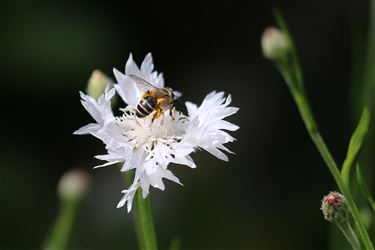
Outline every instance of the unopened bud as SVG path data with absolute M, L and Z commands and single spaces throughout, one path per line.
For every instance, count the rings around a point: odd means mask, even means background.
M 88 189 L 89 183 L 89 176 L 87 172 L 83 170 L 78 169 L 74 169 L 65 173 L 61 178 L 58 185 L 58 192 L 61 198 L 65 200 L 74 199 L 78 199 L 84 196 Z
M 106 87 L 111 84 L 112 80 L 102 72 L 99 70 L 94 70 L 91 75 L 88 82 L 87 89 L 87 94 L 95 98 L 96 99 L 101 95 L 104 93 Z
M 344 222 L 348 219 L 349 213 L 344 196 L 341 194 L 337 192 L 330 192 L 326 197 L 325 195 L 322 201 L 321 210 L 323 211 L 324 217 L 327 220 L 331 222 L 340 223 Z
M 277 28 L 275 27 L 269 27 L 267 28 L 266 28 L 261 38 L 261 44 L 264 57 L 271 60 L 276 60 L 281 58 L 286 55 L 289 49 L 289 44 L 287 39 L 284 33 Z

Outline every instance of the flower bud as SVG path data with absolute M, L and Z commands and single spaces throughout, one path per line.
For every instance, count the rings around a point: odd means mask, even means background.
M 112 80 L 102 72 L 99 70 L 94 70 L 91 75 L 88 82 L 87 89 L 87 94 L 95 98 L 96 99 L 102 94 L 103 94 L 106 87 L 106 86 L 111 84 Z
M 261 44 L 264 57 L 271 60 L 276 60 L 281 58 L 286 55 L 289 49 L 289 44 L 287 39 L 284 33 L 277 28 L 275 27 L 269 27 L 265 29 L 261 38 Z
M 65 173 L 61 178 L 58 185 L 58 192 L 61 199 L 65 200 L 78 199 L 83 197 L 87 191 L 88 190 L 89 182 L 89 176 L 87 172 L 83 170 L 78 169 L 74 169 Z
M 348 219 L 349 213 L 344 196 L 341 194 L 337 192 L 330 192 L 326 197 L 325 195 L 322 201 L 321 210 L 323 211 L 324 217 L 327 220 L 331 222 L 340 223 L 344 222 Z

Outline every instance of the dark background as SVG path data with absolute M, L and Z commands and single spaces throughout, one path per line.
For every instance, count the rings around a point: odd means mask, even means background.
M 0 12 L 0 109 L 0 249 L 39 249 L 58 212 L 56 185 L 61 175 L 71 168 L 80 167 L 88 170 L 92 178 L 91 189 L 81 208 L 72 236 L 71 249 L 134 249 L 137 245 L 131 214 L 115 207 L 125 186 L 116 166 L 91 171 L 91 167 L 98 163 L 92 156 L 106 152 L 101 142 L 90 136 L 73 136 L 73 131 L 90 122 L 91 118 L 80 104 L 78 91 L 85 89 L 88 78 L 94 69 L 100 69 L 112 77 L 113 66 L 123 71 L 130 51 L 139 65 L 148 51 L 152 52 L 156 69 L 163 72 L 168 85 L 182 92 L 184 100 L 200 103 L 206 94 L 213 90 L 222 90 L 232 94 L 234 106 L 240 107 L 240 112 L 228 119 L 241 127 L 231 135 L 239 140 L 228 146 L 237 154 L 230 156 L 230 163 L 223 162 L 202 151 L 192 155 L 199 167 L 193 170 L 186 167 L 170 166 L 183 183 L 184 188 L 169 182 L 164 192 L 153 190 L 153 210 L 160 248 L 166 249 L 174 235 L 182 238 L 182 249 L 328 249 L 330 230 L 319 209 L 321 196 L 336 188 L 333 180 L 309 138 L 285 84 L 271 63 L 262 57 L 259 40 L 264 28 L 274 24 L 272 9 L 276 6 L 283 12 L 295 38 L 301 57 L 309 96 L 323 135 L 338 162 L 342 163 L 357 111 L 351 88 L 353 35 L 365 29 L 368 1 L 332 1 L 318 0 L 314 1 L 200 1 L 157 2 L 131 1 L 123 3 L 95 3 L 88 1 L 58 3 L 46 2 L 30 3 L 3 2 Z

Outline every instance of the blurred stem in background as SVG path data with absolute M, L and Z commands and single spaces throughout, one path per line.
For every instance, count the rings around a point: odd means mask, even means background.
M 139 247 L 142 250 L 157 250 L 157 244 L 156 237 L 153 220 L 151 209 L 151 202 L 150 193 L 146 199 L 143 198 L 140 188 L 136 193 L 136 198 L 135 196 L 132 212 L 133 212 L 133 216 Z M 124 173 L 124 178 L 127 183 L 131 183 L 134 178 L 132 173 L 128 172 Z
M 348 10 L 351 17 L 352 43 L 353 44 L 352 51 L 352 78 L 350 93 L 351 91 L 351 105 L 353 121 L 357 118 L 361 106 L 369 106 L 370 111 L 374 111 L 375 71 L 375 0 L 371 0 L 369 3 L 369 14 L 368 19 L 363 18 L 363 13 L 359 14 L 360 11 L 353 9 Z M 373 152 L 375 140 L 375 122 L 372 122 L 369 127 L 368 135 L 369 139 L 363 146 L 363 152 L 361 156 L 362 166 L 368 176 L 372 176 L 374 161 L 374 156 Z M 372 183 L 371 179 L 366 180 Z
M 294 42 L 289 32 L 286 24 L 280 13 L 276 12 L 275 14 L 277 22 L 282 31 L 275 28 L 268 28 L 264 33 L 262 39 L 262 47 L 264 56 L 269 59 L 275 62 L 276 66 L 282 75 L 288 86 L 294 99 L 304 123 L 310 136 L 325 162 L 328 168 L 335 180 L 338 187 L 346 199 L 347 205 L 354 221 L 357 231 L 358 237 L 366 250 L 374 250 L 373 246 L 363 222 L 358 208 L 351 193 L 348 181 L 351 166 L 353 165 L 353 161 L 360 147 L 364 136 L 367 130 L 369 116 L 367 108 L 365 108 L 359 124 L 351 139 L 348 149 L 347 159 L 345 161 L 343 172 L 341 173 L 329 150 L 319 132 L 317 124 L 311 110 L 304 87 L 303 75 Z
M 58 187 L 58 192 L 60 200 L 60 206 L 58 215 L 50 235 L 46 240 L 44 250 L 62 250 L 67 249 L 68 244 L 78 209 L 81 202 L 85 196 L 87 192 L 89 184 L 89 177 L 86 171 L 75 169 L 64 174 L 60 180 Z
M 364 91 L 362 92 L 364 104 L 368 105 L 372 108 L 374 104 L 375 76 L 375 0 L 370 1 L 369 23 L 367 33 L 366 50 L 365 55 L 366 55 L 365 59 L 364 76 Z
M 375 0 L 371 0 L 361 5 L 355 5 L 368 11 L 368 18 L 363 18 L 363 9 L 352 9 L 353 5 L 348 12 L 351 18 L 350 21 L 353 41 L 352 58 L 352 68 L 351 99 L 352 117 L 356 117 L 358 115 L 359 105 L 367 105 L 373 113 L 375 109 L 375 104 L 374 100 L 375 90 Z M 362 180 L 362 183 L 366 181 L 368 185 L 369 193 L 372 188 L 374 183 L 374 174 L 375 160 L 374 156 L 375 142 L 375 123 L 374 116 L 369 127 L 368 136 L 369 138 L 364 145 L 364 150 L 360 157 L 361 169 L 365 174 L 366 180 Z M 365 206 L 366 202 L 362 201 L 362 217 L 367 214 L 368 226 L 371 230 L 373 235 L 375 232 L 374 213 Z M 361 190 L 357 187 L 353 194 L 359 196 L 360 190 L 364 194 L 363 186 L 359 186 Z M 357 168 L 357 178 L 362 178 L 358 174 L 359 168 Z
M 174 237 L 171 242 L 170 245 L 170 246 L 169 250 L 180 250 L 181 248 L 181 239 L 178 237 Z

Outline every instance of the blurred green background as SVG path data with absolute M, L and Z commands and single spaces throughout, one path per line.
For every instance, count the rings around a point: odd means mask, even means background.
M 200 103 L 206 94 L 213 90 L 223 90 L 233 95 L 233 106 L 241 107 L 239 113 L 228 119 L 241 127 L 239 131 L 232 133 L 238 140 L 228 147 L 237 154 L 230 157 L 230 163 L 223 162 L 202 151 L 192 155 L 199 168 L 193 169 L 174 165 L 170 167 L 183 183 L 184 187 L 169 182 L 164 193 L 153 189 L 153 210 L 159 243 L 162 249 L 168 248 L 172 236 L 181 236 L 183 249 L 328 249 L 330 228 L 319 210 L 321 197 L 336 187 L 333 180 L 306 132 L 286 85 L 270 62 L 262 58 L 259 42 L 263 29 L 274 23 L 272 10 L 276 5 L 283 12 L 297 43 L 305 75 L 308 94 L 323 135 L 339 163 L 344 157 L 353 126 L 358 101 L 352 93 L 353 50 L 366 27 L 368 1 L 285 1 L 195 1 L 161 2 L 128 1 L 121 4 L 105 2 L 97 3 L 89 1 L 63 2 L 2 2 L 0 13 L 0 103 L 1 111 L 0 134 L 0 249 L 39 249 L 58 212 L 57 183 L 61 175 L 71 168 L 79 167 L 89 170 L 92 178 L 91 189 L 79 212 L 70 245 L 70 249 L 135 249 L 137 244 L 131 215 L 124 209 L 116 209 L 124 184 L 117 168 L 91 169 L 97 162 L 92 156 L 106 152 L 101 142 L 90 136 L 73 136 L 73 131 L 90 122 L 91 118 L 80 104 L 78 91 L 85 89 L 88 78 L 94 69 L 100 69 L 112 77 L 112 67 L 123 71 L 129 52 L 139 64 L 147 52 L 152 52 L 156 69 L 163 72 L 168 85 L 182 92 L 184 100 Z

